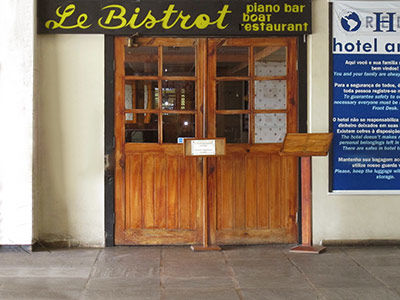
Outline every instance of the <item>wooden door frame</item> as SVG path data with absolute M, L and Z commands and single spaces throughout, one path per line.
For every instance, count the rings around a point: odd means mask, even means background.
M 105 63 L 104 84 L 104 91 L 105 95 L 104 104 L 104 152 L 105 162 L 104 175 L 105 221 L 105 247 L 114 247 L 115 233 L 115 157 L 114 152 L 115 148 L 114 127 L 114 90 L 114 70 L 115 66 L 114 59 L 114 36 L 105 35 L 104 42 Z M 298 49 L 298 124 L 299 132 L 307 132 L 307 76 L 307 41 L 306 36 L 297 37 Z M 301 242 L 301 220 L 299 217 L 298 224 L 298 238 L 300 244 Z M 301 215 L 301 200 L 299 196 L 298 214 Z M 299 179 L 299 190 L 302 184 Z

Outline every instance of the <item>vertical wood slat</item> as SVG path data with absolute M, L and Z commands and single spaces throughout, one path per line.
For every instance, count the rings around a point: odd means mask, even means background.
M 190 193 L 190 208 L 189 229 L 194 230 L 196 229 L 198 224 L 197 223 L 198 218 L 197 213 L 197 199 L 199 199 L 198 193 L 197 164 L 197 158 L 192 158 L 191 160 L 190 173 L 190 177 L 191 179 L 190 184 L 191 188 Z
M 155 228 L 164 229 L 166 228 L 166 218 L 167 214 L 166 209 L 166 193 L 167 189 L 166 182 L 166 159 L 164 155 L 157 155 L 156 158 L 154 168 L 154 178 L 155 176 L 154 183 L 155 183 L 154 188 L 155 205 L 154 206 L 154 224 Z
M 256 174 L 255 170 L 257 169 L 257 161 L 256 157 L 248 155 L 246 161 L 246 228 L 253 229 L 257 228 L 257 181 Z
M 171 156 L 167 156 L 167 229 L 174 229 L 178 228 L 178 175 L 177 177 L 178 171 L 179 161 L 177 157 Z
M 284 189 L 284 199 L 283 199 L 285 211 L 282 215 L 282 223 L 284 227 L 294 231 L 296 231 L 296 215 L 298 199 L 297 195 L 298 193 L 298 182 L 297 178 L 298 170 L 298 158 L 294 157 L 283 157 L 283 178 L 285 178 L 283 189 Z
M 217 158 L 213 157 L 208 159 L 208 170 L 207 168 L 208 175 L 207 190 L 208 210 L 209 216 L 208 220 L 209 224 L 208 226 L 209 230 L 209 240 L 210 244 L 216 244 L 217 218 L 217 192 L 218 188 L 217 187 L 218 183 L 217 178 L 218 178 L 217 173 L 218 168 L 217 165 Z
M 223 183 L 222 185 L 223 179 L 223 171 L 222 173 L 223 157 L 219 157 L 215 160 L 217 161 L 216 174 L 216 178 L 217 182 L 216 187 L 216 229 L 219 230 L 221 229 L 221 225 L 223 221 L 222 219 L 223 217 L 223 187 L 222 189 Z
M 289 218 L 289 204 L 288 199 L 290 195 L 290 191 L 288 189 L 290 185 L 286 176 L 289 176 L 291 172 L 289 168 L 290 166 L 289 162 L 286 157 L 281 157 L 281 172 L 282 177 L 281 186 L 281 192 L 280 219 L 280 223 L 282 227 L 287 228 L 287 218 Z
M 180 167 L 178 176 L 181 176 L 179 181 L 180 185 L 179 194 L 180 192 L 179 218 L 179 229 L 190 229 L 190 195 L 191 187 L 190 168 L 191 158 L 180 158 Z
M 126 217 L 126 228 L 133 229 L 138 229 L 142 227 L 142 205 L 141 201 L 142 195 L 142 180 L 141 176 L 136 176 L 136 174 L 141 174 L 142 166 L 142 156 L 139 154 L 135 154 L 133 155 L 128 155 L 126 158 Z
M 257 162 L 257 196 L 259 200 L 258 203 L 258 219 L 257 228 L 269 228 L 269 196 L 268 183 L 270 179 L 273 174 L 270 173 L 269 169 L 270 155 L 266 156 L 258 157 Z
M 269 181 L 270 199 L 269 203 L 270 203 L 269 217 L 270 219 L 270 228 L 272 229 L 280 227 L 281 221 L 280 213 L 281 199 L 281 179 L 282 181 L 281 172 L 281 157 L 276 154 L 271 155 L 270 168 L 270 172 L 271 176 Z
M 234 177 L 233 181 L 234 193 L 233 198 L 234 196 L 234 229 L 244 229 L 246 222 L 246 210 L 245 199 L 246 201 L 245 194 L 246 196 L 245 189 L 246 182 L 245 165 L 245 156 L 241 155 L 242 156 L 236 158 L 233 163 L 233 171 Z
M 151 154 L 143 154 L 142 179 L 143 177 L 142 190 L 142 201 L 143 205 L 142 209 L 143 217 L 143 228 L 154 228 L 154 164 L 154 154 L 150 153 Z
M 220 181 L 218 185 L 217 211 L 218 217 L 217 229 L 229 229 L 233 228 L 233 204 L 232 199 L 234 198 L 233 177 L 233 161 L 236 159 L 232 157 L 223 157 L 218 160 L 218 164 L 217 175 Z

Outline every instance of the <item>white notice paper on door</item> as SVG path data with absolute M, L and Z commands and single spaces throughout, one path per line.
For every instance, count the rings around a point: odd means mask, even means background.
M 216 155 L 216 151 L 215 140 L 192 140 L 191 143 L 191 155 L 197 156 L 208 155 Z

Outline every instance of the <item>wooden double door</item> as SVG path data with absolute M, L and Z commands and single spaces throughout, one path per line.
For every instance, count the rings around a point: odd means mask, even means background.
M 133 45 L 128 45 L 128 39 L 120 37 L 115 39 L 115 112 L 116 162 L 115 211 L 116 215 L 115 234 L 115 244 L 121 245 L 200 244 L 202 240 L 202 158 L 184 157 L 181 139 L 187 137 L 225 137 L 227 144 L 225 157 L 208 158 L 207 209 L 209 214 L 207 227 L 211 244 L 288 243 L 297 242 L 296 212 L 297 208 L 298 172 L 296 158 L 279 156 L 279 151 L 286 133 L 297 132 L 297 47 L 295 38 L 221 38 L 215 39 L 195 38 L 138 38 Z

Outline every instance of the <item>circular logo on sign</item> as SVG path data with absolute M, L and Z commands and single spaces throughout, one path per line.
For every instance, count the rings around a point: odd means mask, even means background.
M 341 17 L 341 24 L 344 30 L 348 31 L 349 32 L 354 32 L 358 30 L 361 26 L 361 20 L 358 14 L 354 12 L 348 12 L 348 13 Z

